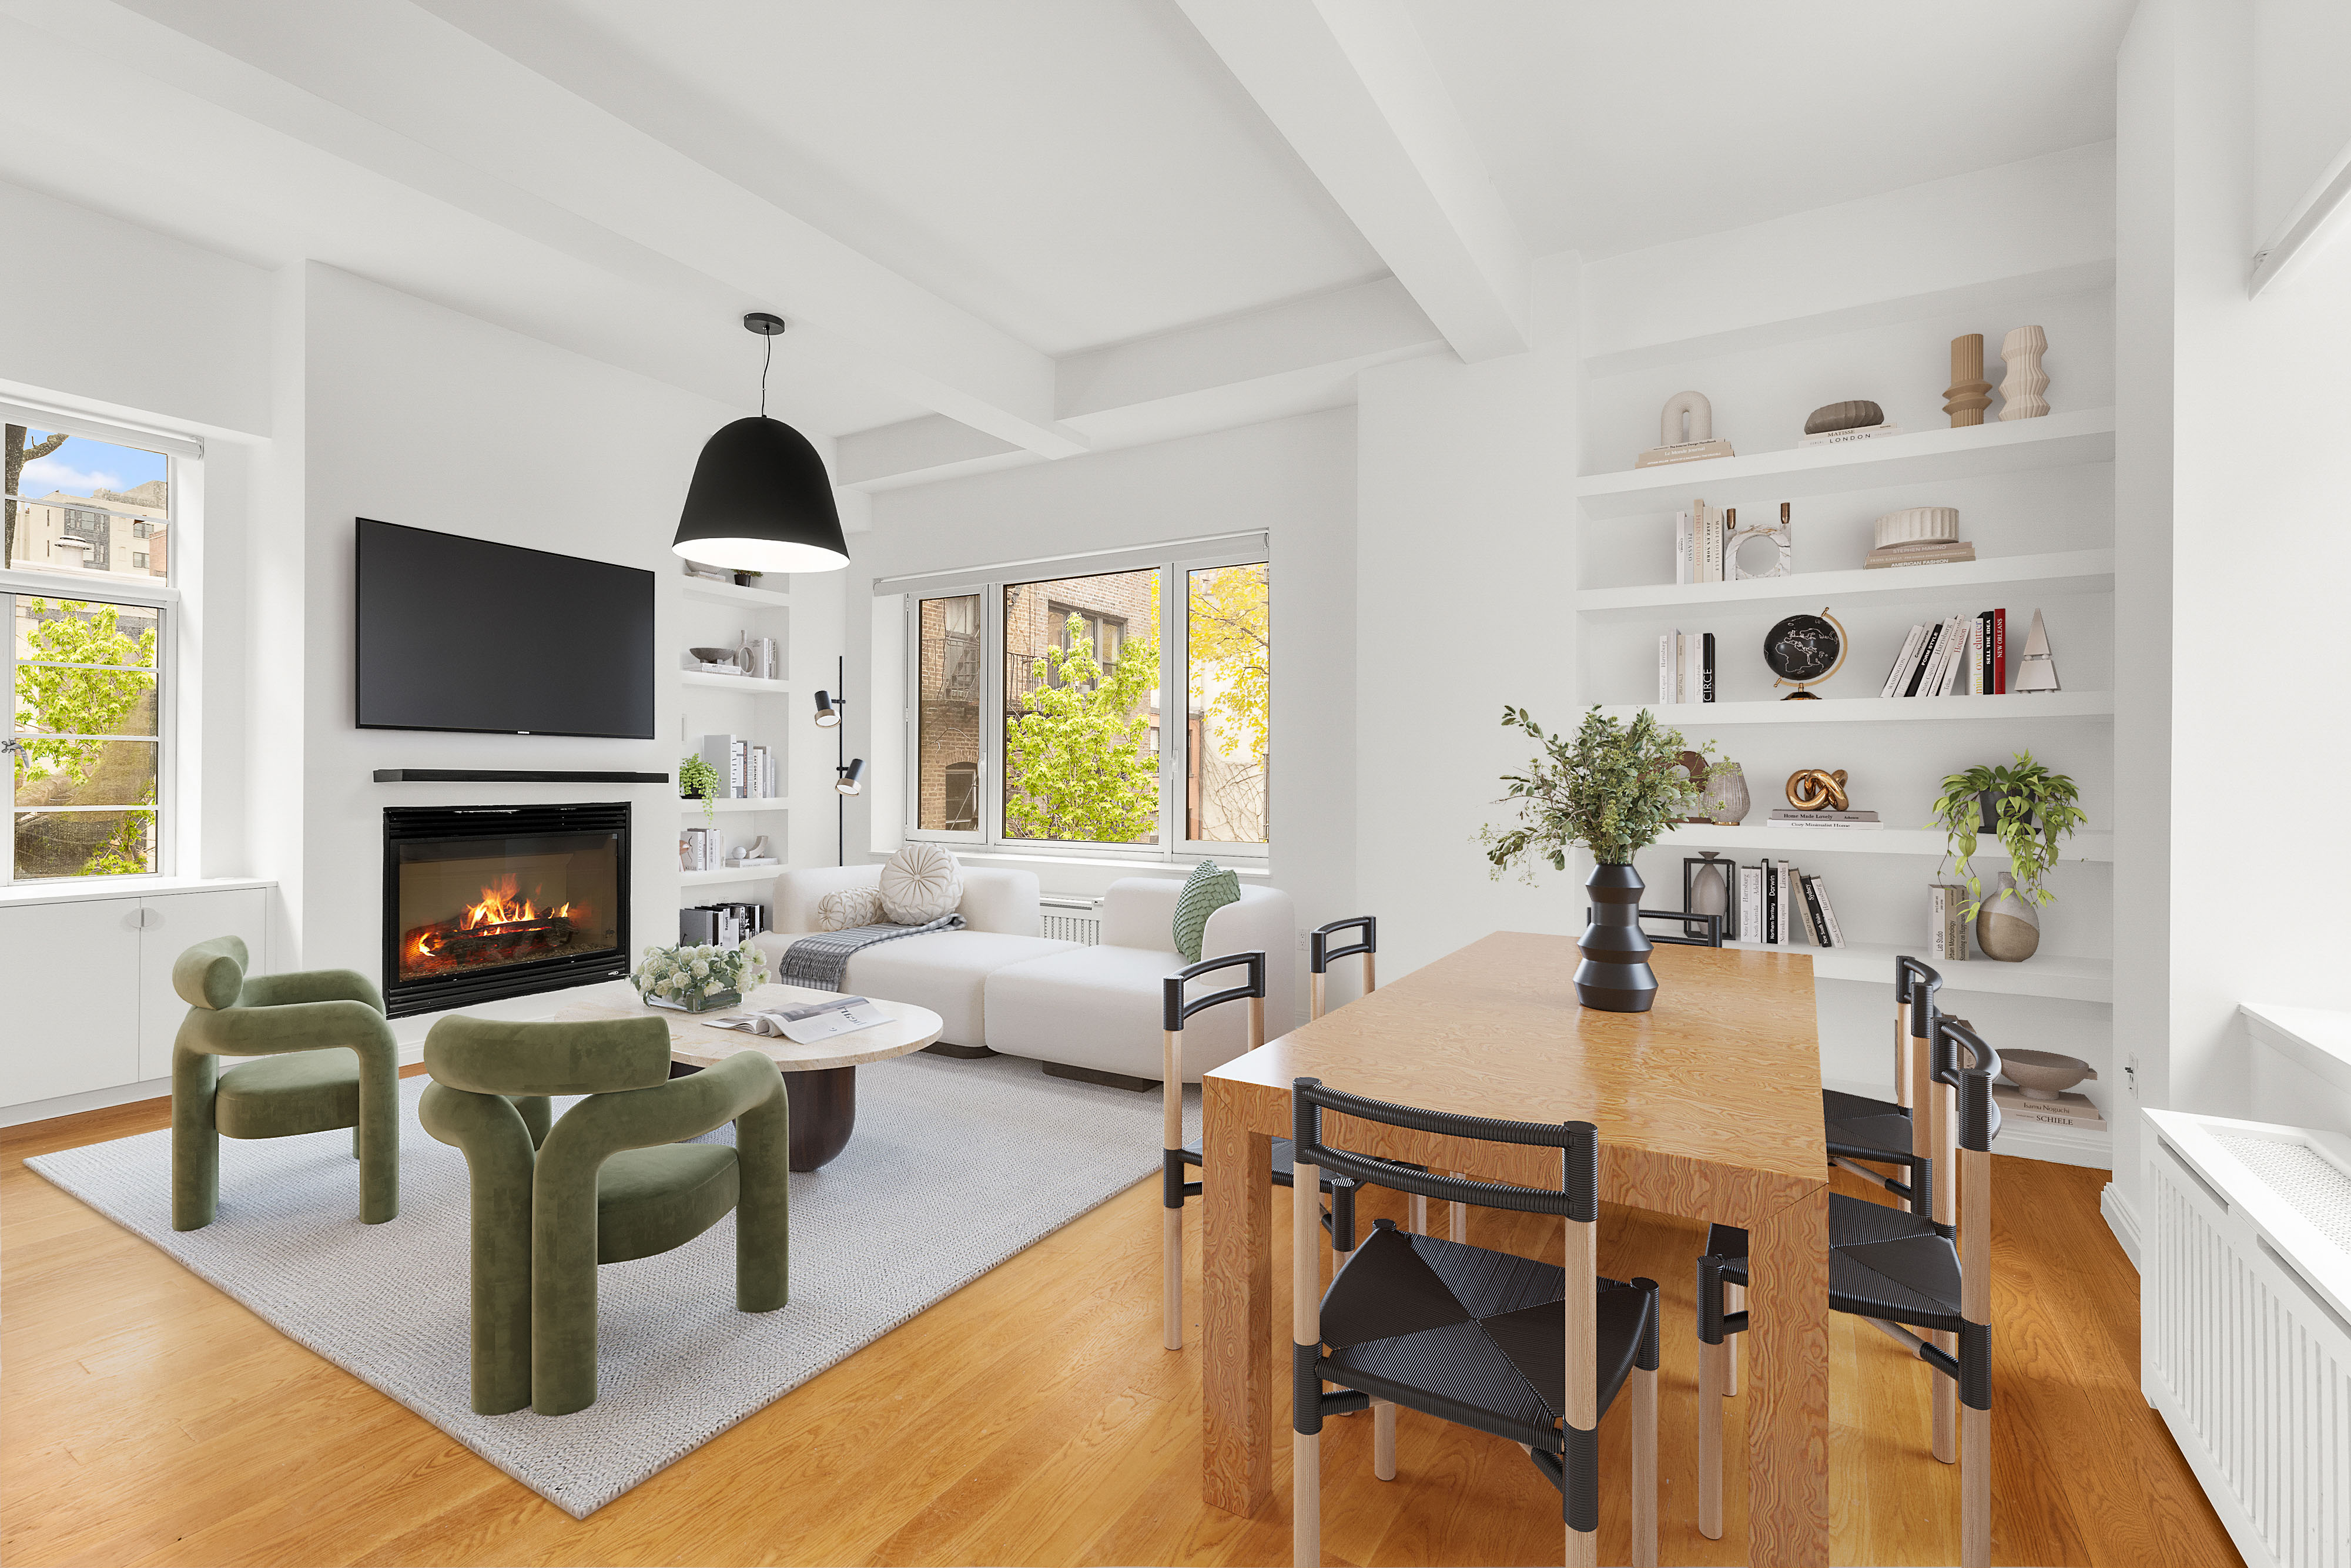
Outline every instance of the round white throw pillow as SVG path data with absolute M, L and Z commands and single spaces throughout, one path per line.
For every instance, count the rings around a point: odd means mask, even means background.
M 906 844 L 884 864 L 880 874 L 879 890 L 883 911 L 890 922 L 900 925 L 922 925 L 955 913 L 961 903 L 963 885 L 959 863 L 949 850 L 941 844 L 920 842 Z

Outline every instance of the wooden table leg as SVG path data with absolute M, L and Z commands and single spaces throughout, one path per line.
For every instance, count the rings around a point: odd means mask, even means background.
M 1748 1352 L 1750 1561 L 1759 1568 L 1824 1568 L 1828 1561 L 1828 1191 L 1824 1185 L 1750 1228 L 1750 1281 L 1746 1299 L 1752 1318 Z
M 1272 1354 L 1270 1134 L 1250 1131 L 1233 1092 L 1212 1078 L 1206 1082 L 1204 1109 L 1203 1497 L 1207 1503 L 1244 1516 L 1255 1513 L 1270 1494 Z

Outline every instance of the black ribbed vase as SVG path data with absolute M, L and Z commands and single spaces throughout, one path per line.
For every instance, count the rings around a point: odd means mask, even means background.
M 1639 926 L 1638 907 L 1645 883 L 1634 865 L 1596 864 L 1586 883 L 1593 918 L 1578 945 L 1583 958 L 1574 977 L 1579 1000 L 1586 1008 L 1620 1012 L 1646 1012 L 1653 1007 L 1658 983 L 1648 961 L 1654 946 Z

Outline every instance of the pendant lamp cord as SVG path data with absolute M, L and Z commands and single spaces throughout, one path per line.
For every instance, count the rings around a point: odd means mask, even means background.
M 772 357 L 773 335 L 763 334 L 763 361 L 760 386 L 760 396 L 759 412 L 760 417 L 765 418 L 765 408 L 768 371 Z

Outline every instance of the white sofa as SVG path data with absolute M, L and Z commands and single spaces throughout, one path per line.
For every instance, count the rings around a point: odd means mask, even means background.
M 942 1042 L 970 1047 L 985 1047 L 984 986 L 989 974 L 1007 965 L 1078 949 L 1078 944 L 1040 936 L 1040 881 L 1033 873 L 964 867 L 964 894 L 958 909 L 966 923 L 964 929 L 897 938 L 858 952 L 850 958 L 844 981 L 851 991 L 919 1005 L 938 1013 L 943 1021 Z M 828 893 L 879 885 L 880 865 L 795 869 L 776 878 L 770 913 L 771 931 L 755 938 L 777 968 L 792 940 L 818 930 L 817 904 Z
M 925 1006 L 941 1014 L 945 1043 L 987 1047 L 1000 1053 L 1156 1082 L 1161 1072 L 1162 980 L 1187 966 L 1174 947 L 1173 923 L 1181 881 L 1156 877 L 1123 878 L 1110 886 L 1103 902 L 1099 946 L 1042 938 L 1039 882 L 1034 873 L 963 867 L 965 929 L 898 938 L 859 952 L 850 959 L 846 982 L 852 991 Z M 1292 1020 L 1295 913 L 1287 894 L 1244 884 L 1239 901 L 1212 913 L 1204 935 L 1204 956 L 1260 949 L 1268 954 L 1268 1033 L 1285 1033 Z M 771 913 L 774 929 L 756 939 L 778 964 L 792 941 L 817 929 L 817 902 L 832 891 L 879 884 L 879 865 L 789 871 L 776 880 Z M 1196 1016 L 1186 1031 L 1185 1076 L 1188 1082 L 1246 1050 L 1246 1007 L 1238 1004 Z M 1198 981 L 1196 991 L 1238 984 L 1244 975 L 1238 969 Z

